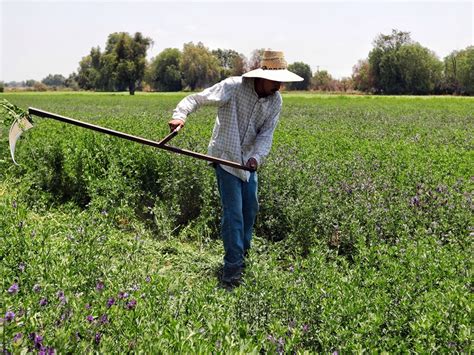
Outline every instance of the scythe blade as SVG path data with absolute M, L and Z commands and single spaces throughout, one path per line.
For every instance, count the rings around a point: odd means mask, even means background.
M 21 117 L 23 118 L 16 119 L 10 128 L 9 135 L 9 143 L 11 155 L 13 162 L 17 165 L 19 165 L 15 160 L 14 154 L 15 152 L 16 143 L 22 133 L 33 127 L 32 123 L 29 121 L 27 117 Z

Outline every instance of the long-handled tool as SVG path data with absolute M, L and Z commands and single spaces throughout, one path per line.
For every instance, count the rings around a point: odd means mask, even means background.
M 250 168 L 241 164 L 188 150 L 166 145 L 167 142 L 177 135 L 180 127 L 177 128 L 161 140 L 157 142 L 140 137 L 88 123 L 70 118 L 45 111 L 35 108 L 30 107 L 28 111 L 30 115 L 35 115 L 41 117 L 54 119 L 63 122 L 89 129 L 146 145 L 193 157 L 199 159 L 235 168 L 250 171 L 254 171 Z M 17 140 L 23 132 L 33 127 L 31 120 L 25 117 L 14 122 L 10 128 L 9 139 L 11 155 L 14 162 L 17 164 L 14 158 L 14 153 Z

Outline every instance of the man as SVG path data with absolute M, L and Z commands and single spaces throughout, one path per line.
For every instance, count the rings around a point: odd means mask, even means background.
M 244 266 L 244 258 L 250 249 L 254 222 L 258 210 L 257 189 L 257 169 L 270 150 L 274 132 L 281 111 L 282 99 L 278 91 L 282 82 L 303 81 L 301 77 L 287 70 L 287 65 L 282 52 L 272 51 L 264 51 L 259 68 L 246 73 L 240 77 L 230 77 L 200 93 L 189 95 L 178 104 L 169 123 L 171 129 L 184 126 L 187 116 L 203 105 L 217 105 L 218 112 L 208 150 L 209 155 L 243 164 L 250 168 L 252 172 L 220 165 L 214 166 L 223 209 L 222 224 L 222 235 L 225 253 L 222 281 L 226 286 L 235 286 L 240 283 Z

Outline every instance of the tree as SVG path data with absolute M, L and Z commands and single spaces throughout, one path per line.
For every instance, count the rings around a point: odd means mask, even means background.
M 247 61 L 244 55 L 243 54 L 239 54 L 239 56 L 234 57 L 232 60 L 231 71 L 231 75 L 234 76 L 240 76 L 246 72 L 247 71 L 246 67 L 246 63 Z
M 298 82 L 293 82 L 286 85 L 288 90 L 308 90 L 311 83 L 312 73 L 311 69 L 309 65 L 302 62 L 296 62 L 287 66 L 289 70 L 302 77 L 305 80 Z
M 69 76 L 65 81 L 65 83 L 64 83 L 66 87 L 71 89 L 75 91 L 79 90 L 79 86 L 77 81 L 78 77 L 78 75 L 74 72 L 69 75 Z
M 128 33 L 122 32 L 110 34 L 107 41 L 105 52 L 102 53 L 99 47 L 93 48 L 88 56 L 83 57 L 79 65 L 77 80 L 78 85 L 84 89 L 120 91 L 128 89 L 131 95 L 133 95 L 137 87 L 143 79 L 146 65 L 146 52 L 153 41 L 149 38 L 145 37 L 138 31 L 132 38 Z
M 351 91 L 354 89 L 354 83 L 351 77 L 344 77 L 339 80 L 339 90 L 344 92 Z
M 257 69 L 260 68 L 260 65 L 263 54 L 265 50 L 265 49 L 261 48 L 263 49 L 255 49 L 252 53 L 248 63 L 248 69 L 251 70 Z
M 118 90 L 122 91 L 127 89 L 127 85 L 125 84 L 120 85 L 118 81 L 117 62 L 117 58 L 114 52 L 108 53 L 106 52 L 100 56 L 99 73 L 99 78 L 97 83 L 98 89 L 105 91 L 113 91 Z
M 442 68 L 442 64 L 433 52 L 417 43 L 405 45 L 400 48 L 397 54 L 398 60 L 398 64 L 400 68 L 401 86 L 402 93 L 411 94 L 428 94 L 433 92 L 436 88 L 440 87 Z
M 63 75 L 59 74 L 50 74 L 40 82 L 42 82 L 44 84 L 51 87 L 61 87 L 65 86 L 66 79 Z
M 147 80 L 152 88 L 161 91 L 178 91 L 182 90 L 182 75 L 179 67 L 182 55 L 179 49 L 171 48 L 165 49 L 157 56 L 152 60 L 148 71 Z
M 324 70 L 315 72 L 311 80 L 311 84 L 312 88 L 316 90 L 329 91 L 333 89 L 332 83 L 333 79 L 332 77 L 327 71 Z
M 224 79 L 230 76 L 238 76 L 242 75 L 245 71 L 245 62 L 246 60 L 244 55 L 239 53 L 234 50 L 230 49 L 218 49 L 211 52 L 217 59 L 220 65 L 220 80 Z
M 100 84 L 100 72 L 101 68 L 100 63 L 101 52 L 99 47 L 93 48 L 90 50 L 90 54 L 82 58 L 79 64 L 77 79 L 77 82 L 80 88 L 87 90 L 94 90 L 101 89 Z
M 458 55 L 459 51 L 454 51 L 444 58 L 443 86 L 442 89 L 447 93 L 451 94 L 460 92 L 460 84 L 457 73 L 458 73 L 457 67 Z
M 34 86 L 37 82 L 36 80 L 30 79 L 25 81 L 25 86 L 28 87 L 34 87 Z
M 398 31 L 394 29 L 391 35 L 380 34 L 374 41 L 374 48 L 369 54 L 369 63 L 372 79 L 373 77 L 373 87 L 376 92 L 398 94 L 402 93 L 402 80 L 399 66 L 397 62 L 397 52 L 402 45 L 412 43 L 409 32 Z
M 395 30 L 397 29 L 392 29 L 392 34 L 388 35 L 381 34 L 374 39 L 374 44 L 375 48 L 380 49 L 386 51 L 396 50 L 403 46 L 403 45 L 413 43 L 412 38 L 411 40 L 410 32 L 406 32 Z
M 191 42 L 184 45 L 182 59 L 180 65 L 180 69 L 183 74 L 184 82 L 189 86 L 192 91 L 199 87 L 200 88 L 206 87 L 218 81 L 220 72 L 219 69 L 219 64 L 217 58 L 200 42 L 196 45 Z
M 369 65 L 373 88 L 376 92 L 390 94 L 426 94 L 432 91 L 439 84 L 441 72 L 440 62 L 432 51 L 411 40 L 409 32 L 405 32 L 392 30 L 392 35 L 386 35 L 380 34 L 374 41 L 374 48 L 369 54 Z
M 79 86 L 83 89 L 88 90 L 96 89 L 96 85 L 97 79 L 99 75 L 98 71 L 92 67 L 92 61 L 90 56 L 86 56 L 82 58 L 79 64 L 77 81 Z
M 352 80 L 354 89 L 365 92 L 370 92 L 373 87 L 373 80 L 370 69 L 369 63 L 367 59 L 363 60 L 359 60 L 357 64 L 352 68 L 353 73 L 352 74 Z
M 474 46 L 471 46 L 460 52 L 461 53 L 459 61 L 459 71 L 458 69 L 460 84 L 461 82 L 461 94 L 474 95 Z
M 115 57 L 116 86 L 120 89 L 128 88 L 130 95 L 134 95 L 136 88 L 144 78 L 146 63 L 146 53 L 153 41 L 149 38 L 143 36 L 140 32 L 136 32 L 133 38 L 126 32 L 112 33 L 108 39 L 105 53 L 109 55 L 109 67 L 113 67 Z
M 473 95 L 474 93 L 474 46 L 470 46 L 465 49 L 460 51 L 454 51 L 444 58 L 444 69 L 443 88 L 446 92 L 451 93 Z

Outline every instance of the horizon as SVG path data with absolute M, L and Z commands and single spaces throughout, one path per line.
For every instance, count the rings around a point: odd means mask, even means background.
M 155 41 L 147 53 L 148 61 L 166 48 L 182 48 L 185 43 L 201 42 L 210 50 L 219 49 L 233 49 L 249 59 L 253 50 L 261 48 L 283 50 L 288 63 L 301 62 L 310 65 L 312 71 L 325 70 L 336 79 L 352 76 L 352 68 L 359 60 L 367 58 L 375 38 L 380 34 L 390 34 L 393 29 L 410 32 L 412 40 L 433 51 L 440 60 L 452 52 L 473 45 L 474 29 L 474 1 L 441 2 L 437 1 L 400 2 L 348 1 L 327 2 L 309 1 L 294 3 L 278 1 L 274 2 L 262 1 L 253 3 L 250 10 L 246 1 L 238 3 L 229 1 L 222 2 L 114 1 L 1 1 L 0 80 L 5 82 L 33 80 L 40 81 L 50 74 L 60 74 L 67 78 L 71 73 L 76 72 L 81 59 L 90 53 L 91 48 L 99 46 L 103 51 L 109 34 L 115 32 L 141 33 Z M 90 22 L 91 14 L 107 14 Z

